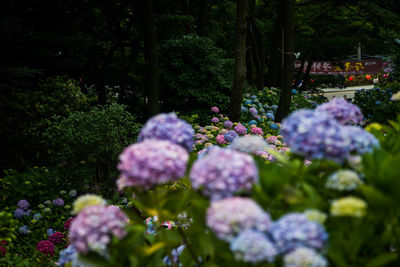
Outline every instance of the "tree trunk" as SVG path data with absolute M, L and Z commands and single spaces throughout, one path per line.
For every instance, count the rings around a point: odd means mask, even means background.
M 246 44 L 246 61 L 247 77 L 247 81 L 252 88 L 254 87 L 253 67 L 253 53 L 252 40 L 250 26 L 251 25 L 249 21 L 247 24 Z
M 271 87 L 279 87 L 281 84 L 281 80 L 282 76 L 281 71 L 282 70 L 281 65 L 282 57 L 281 53 L 282 47 L 282 34 L 283 18 L 282 4 L 283 0 L 280 0 L 278 4 L 277 11 L 277 16 L 275 20 L 274 30 L 272 38 L 272 41 L 270 55 L 268 62 L 267 85 Z
M 230 101 L 230 109 L 229 116 L 231 120 L 236 122 L 239 121 L 241 113 L 241 105 L 243 90 L 245 82 L 246 76 L 246 31 L 247 27 L 248 5 L 248 0 L 237 0 L 236 9 L 236 31 L 235 54 L 235 72 L 233 84 Z
M 255 62 L 257 77 L 257 87 L 260 92 L 264 89 L 264 82 L 265 60 L 265 52 L 262 34 L 254 23 L 252 24 L 253 28 L 253 34 L 252 32 L 253 40 L 253 44 L 254 50 L 257 52 L 253 53 L 256 58 L 254 61 Z
M 280 98 L 279 105 L 277 112 L 277 121 L 279 122 L 289 114 L 290 110 L 291 99 L 292 81 L 293 77 L 294 57 L 293 53 L 294 47 L 294 21 L 293 0 L 281 0 L 282 4 L 283 18 L 283 28 L 282 26 L 283 41 L 284 45 L 283 46 L 284 50 L 282 52 L 283 56 L 282 73 L 282 81 Z
M 153 0 L 147 0 L 143 1 L 144 9 L 143 15 L 144 35 L 144 45 L 145 71 L 145 85 L 147 110 L 147 114 L 149 117 L 159 113 L 159 59 L 157 47 L 156 33 L 155 29 L 153 9 Z

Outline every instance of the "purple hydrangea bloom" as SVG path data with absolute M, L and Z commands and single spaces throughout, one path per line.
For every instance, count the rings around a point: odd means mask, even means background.
M 233 141 L 239 136 L 235 131 L 231 130 L 227 132 L 224 136 L 226 141 L 231 142 Z
M 227 120 L 226 122 L 225 120 L 223 124 L 225 128 L 231 129 L 233 127 L 233 123 L 231 121 Z
M 180 245 L 180 246 L 171 250 L 170 255 L 163 258 L 163 262 L 164 262 L 166 266 L 183 266 L 179 261 L 179 257 L 185 248 L 187 246 L 183 245 Z M 171 260 L 171 255 L 172 257 L 172 259 Z
M 363 116 L 358 106 L 354 105 L 343 98 L 335 98 L 330 101 L 326 103 L 320 105 L 316 108 L 316 112 L 320 113 L 324 113 L 330 116 L 332 116 L 343 125 L 354 124 L 362 124 Z
M 343 162 L 349 156 L 349 150 L 350 140 L 344 131 L 344 127 L 331 117 L 323 113 L 316 113 L 310 110 L 306 110 L 302 109 L 294 112 L 284 120 L 281 126 L 281 134 L 283 135 L 285 143 L 289 146 L 292 152 L 305 156 L 308 159 L 323 159 L 323 158 L 335 161 L 339 163 Z
M 64 201 L 60 198 L 56 198 L 58 199 L 53 200 L 53 202 L 52 202 L 54 206 L 61 206 L 59 207 L 64 206 Z
M 15 218 L 20 219 L 24 216 L 29 216 L 30 212 L 30 210 L 26 211 L 22 209 L 19 208 L 14 211 L 14 216 Z
M 250 108 L 249 111 L 253 116 L 255 115 L 259 115 L 258 114 L 257 108 L 256 110 L 253 106 L 253 108 Z
M 369 153 L 373 151 L 373 149 L 379 147 L 379 142 L 375 137 L 375 136 L 368 132 L 363 129 L 363 128 L 355 126 L 347 126 L 345 127 L 344 128 L 346 133 L 351 141 L 350 146 L 350 151 L 354 153 L 359 154 Z
M 246 153 L 255 153 L 259 151 L 266 151 L 269 147 L 262 137 L 253 135 L 251 136 L 246 136 L 240 137 L 234 140 L 234 142 L 228 147 L 231 149 Z
M 178 118 L 175 113 L 162 113 L 164 114 L 159 114 L 149 119 L 143 127 L 138 137 L 138 141 L 142 141 L 146 139 L 153 139 L 168 140 L 174 143 L 182 146 L 188 150 L 188 151 L 192 151 L 194 142 L 193 137 L 194 131 L 191 125 L 185 121 Z
M 71 224 L 69 235 L 71 243 L 79 253 L 85 254 L 90 250 L 104 250 L 110 241 L 112 236 L 116 236 L 117 238 L 122 239 L 126 235 L 125 224 L 128 219 L 124 213 L 116 206 L 105 206 L 100 205 L 96 206 L 89 206 L 82 210 Z
M 219 123 L 219 119 L 217 117 L 213 117 L 211 120 L 211 122 L 215 124 Z
M 270 233 L 275 244 L 281 253 L 284 253 L 292 250 L 298 247 L 303 247 L 303 246 L 312 248 L 322 250 L 328 238 L 328 235 L 324 228 L 319 223 L 312 221 L 308 220 L 304 214 L 300 213 L 289 213 L 281 218 L 273 224 L 270 230 Z
M 211 109 L 211 111 L 215 113 L 219 113 L 219 108 L 217 106 L 213 106 Z
M 117 182 L 119 190 L 121 190 L 125 187 L 136 186 L 141 186 L 145 188 L 149 188 L 156 185 L 176 180 L 185 175 L 187 162 L 189 157 L 188 152 L 182 147 L 168 141 L 160 140 L 148 139 L 146 140 L 129 146 L 119 155 L 120 161 L 118 165 L 118 169 L 121 173 L 119 180 Z
M 261 208 L 256 202 L 249 198 L 237 197 L 232 197 L 212 202 L 207 211 L 207 225 L 215 234 L 220 239 L 229 242 L 233 240 L 241 231 L 252 229 L 261 232 L 267 232 L 271 225 L 271 220 L 269 214 L 265 212 Z
M 231 196 L 238 191 L 250 191 L 254 183 L 258 181 L 258 170 L 252 157 L 246 154 L 232 150 L 224 149 L 214 150 L 204 157 L 199 159 L 194 163 L 190 173 L 190 180 L 191 178 L 193 188 L 197 189 L 202 188 L 203 190 L 203 194 L 212 198 L 213 199 L 218 199 Z
M 19 202 L 18 200 L 17 206 L 18 208 L 23 210 L 27 210 L 30 206 L 29 202 L 25 200 L 20 200 Z
M 245 127 L 240 123 L 238 123 L 234 128 L 234 129 L 239 135 L 243 135 L 247 133 L 247 131 L 246 127 Z
M 246 230 L 241 232 L 239 236 L 231 242 L 230 248 L 235 256 L 236 260 L 242 261 L 246 262 L 257 263 L 268 261 L 269 262 L 273 262 L 275 257 L 278 253 L 272 242 L 268 239 L 266 235 L 260 232 L 255 231 L 251 230 Z

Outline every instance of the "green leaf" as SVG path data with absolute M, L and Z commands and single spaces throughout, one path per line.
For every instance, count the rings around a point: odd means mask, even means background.
M 391 262 L 397 259 L 398 256 L 397 253 L 386 253 L 378 256 L 371 260 L 366 267 L 376 267 L 385 266 Z

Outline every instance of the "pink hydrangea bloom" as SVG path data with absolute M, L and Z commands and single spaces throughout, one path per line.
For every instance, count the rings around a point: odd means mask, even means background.
M 51 241 L 45 240 L 41 240 L 43 241 L 39 241 L 36 247 L 36 250 L 39 251 L 44 254 L 48 256 L 53 256 L 55 251 L 54 250 L 55 245 Z
M 261 128 L 257 127 L 253 127 L 251 130 L 251 133 L 257 135 L 261 135 L 262 137 L 263 133 L 263 132 Z
M 226 139 L 225 141 L 224 135 L 218 134 L 216 138 L 217 143 L 220 145 L 226 144 Z
M 213 106 L 211 109 L 211 111 L 215 113 L 219 113 L 219 108 L 217 106 Z
M 215 124 L 219 123 L 219 119 L 217 117 L 213 117 L 211 120 L 211 122 Z

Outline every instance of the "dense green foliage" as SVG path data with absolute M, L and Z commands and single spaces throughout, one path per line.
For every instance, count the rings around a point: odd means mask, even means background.
M 233 60 L 225 57 L 223 50 L 216 47 L 212 40 L 210 39 L 193 35 L 187 35 L 177 39 L 168 40 L 164 43 L 161 49 L 161 77 L 165 82 L 165 88 L 162 90 L 165 100 L 163 104 L 165 110 L 179 110 L 191 113 L 207 110 L 211 106 L 215 105 L 220 107 L 224 110 L 228 110 L 229 100 L 229 92 L 232 84 L 233 66 Z
M 140 124 L 136 124 L 134 116 L 125 110 L 125 106 L 117 104 L 113 104 L 100 108 L 95 107 L 87 112 L 71 112 L 67 118 L 60 117 L 56 117 L 56 122 L 44 132 L 44 143 L 48 150 L 52 164 L 60 166 L 59 171 L 72 186 L 81 186 L 85 184 L 92 186 L 100 186 L 108 191 L 106 184 L 113 184 L 113 180 L 109 178 L 116 176 L 115 169 L 119 154 L 123 147 L 133 142 L 140 128 Z

